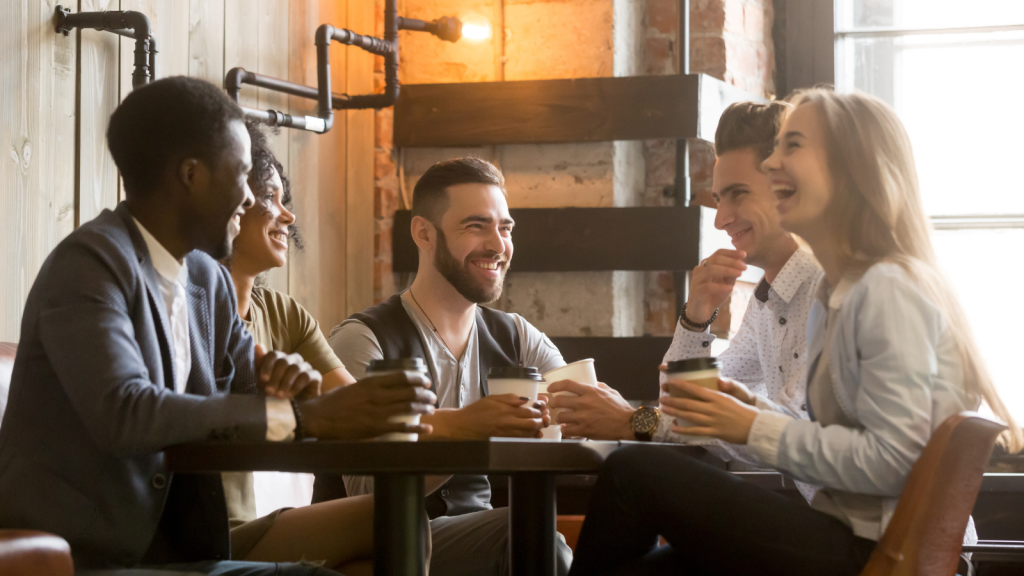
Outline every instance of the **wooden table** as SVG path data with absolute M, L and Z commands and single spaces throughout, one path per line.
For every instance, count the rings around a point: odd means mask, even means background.
M 365 442 L 311 441 L 299 443 L 202 443 L 174 446 L 166 451 L 167 465 L 172 472 L 193 473 L 239 471 L 270 471 L 372 475 L 375 479 L 374 526 L 375 574 L 391 576 L 420 576 L 424 574 L 425 533 L 422 518 L 424 502 L 424 475 L 455 474 L 509 474 L 510 524 L 510 563 L 512 576 L 554 576 L 556 564 L 556 524 L 555 479 L 559 474 L 597 474 L 611 452 L 634 442 L 572 441 L 553 442 L 537 440 L 493 438 L 487 441 Z M 666 445 L 668 449 L 707 459 L 708 453 L 701 447 Z

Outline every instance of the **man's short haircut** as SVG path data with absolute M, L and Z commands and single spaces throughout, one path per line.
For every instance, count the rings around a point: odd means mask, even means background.
M 107 132 L 108 146 L 123 179 L 126 195 L 145 193 L 156 187 L 168 164 L 188 158 L 198 158 L 213 169 L 226 145 L 227 127 L 232 121 L 245 119 L 241 110 L 220 88 L 201 80 L 180 75 L 159 80 L 139 88 L 130 93 L 112 114 Z
M 759 164 L 769 157 L 773 151 L 776 137 L 787 112 L 793 108 L 788 102 L 774 101 L 769 103 L 740 102 L 730 105 L 721 115 L 715 137 L 715 152 L 718 157 L 730 151 L 745 149 L 753 149 L 757 155 Z
M 493 185 L 501 189 L 502 193 L 506 193 L 504 177 L 498 169 L 488 161 L 474 157 L 463 157 L 435 163 L 421 177 L 414 188 L 412 204 L 412 216 L 421 216 L 437 226 L 450 204 L 448 188 L 456 185 L 470 183 Z

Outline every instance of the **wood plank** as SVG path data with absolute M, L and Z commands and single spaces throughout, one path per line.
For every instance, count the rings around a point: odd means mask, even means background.
M 189 64 L 188 75 L 208 81 L 219 87 L 223 86 L 224 71 L 224 0 L 191 0 L 189 14 Z
M 318 295 L 318 320 L 326 332 L 347 318 L 347 269 L 345 264 L 348 221 L 347 214 L 347 180 L 345 176 L 347 156 L 347 114 L 335 113 L 333 129 L 328 133 L 316 137 L 319 157 L 318 190 L 318 202 L 315 208 L 315 217 L 319 219 L 317 235 L 319 276 L 317 289 Z M 347 60 L 353 49 L 336 45 L 331 51 L 331 66 L 332 90 L 341 93 L 347 92 Z M 347 4 L 326 0 L 320 0 L 319 23 L 328 23 L 340 28 L 347 28 Z M 312 213 L 306 219 L 314 217 Z
M 103 209 L 116 207 L 118 199 L 118 172 L 106 143 L 106 132 L 110 116 L 119 104 L 119 36 L 107 32 L 84 29 L 79 31 L 81 37 L 80 48 L 80 62 L 79 149 L 78 206 L 77 221 L 81 224 L 95 218 Z M 81 0 L 81 12 L 120 9 L 118 0 Z
M 395 146 L 449 147 L 523 143 L 559 143 L 689 137 L 697 135 L 697 109 L 700 75 L 653 76 L 451 84 L 403 85 L 395 110 Z
M 148 17 L 157 46 L 156 66 L 155 79 L 178 75 L 189 75 L 189 41 L 190 3 L 180 0 L 120 0 L 120 9 L 140 11 Z M 132 89 L 131 78 L 134 67 L 134 49 L 135 43 L 133 39 L 120 37 L 121 56 L 120 60 L 121 78 L 120 87 L 122 100 Z
M 286 78 L 289 70 L 288 54 L 289 44 L 289 11 L 288 0 L 258 0 L 258 24 L 258 66 L 255 72 L 275 78 Z M 293 130 L 278 130 L 276 135 L 273 130 L 268 131 L 268 138 L 271 149 L 283 167 L 285 175 L 290 174 L 288 137 Z M 264 109 L 287 110 L 289 97 L 285 94 L 264 89 L 257 89 L 257 108 Z M 266 277 L 269 287 L 283 293 L 289 293 L 289 281 L 288 266 L 287 262 L 285 266 L 268 271 Z
M 567 363 L 587 358 L 593 358 L 598 379 L 621 393 L 627 400 L 655 401 L 659 396 L 659 366 L 672 341 L 671 337 L 551 337 L 552 341 L 561 352 Z
M 346 314 L 353 314 L 374 304 L 373 270 L 374 264 L 374 110 L 347 110 L 346 114 L 346 213 L 347 225 L 345 266 L 347 282 L 346 297 Z M 339 49 L 347 51 L 347 91 L 352 94 L 368 94 L 373 92 L 373 80 L 374 57 L 365 51 L 346 47 Z M 374 26 L 374 5 L 368 2 L 350 1 L 348 5 L 348 28 L 366 34 L 372 33 Z
M 316 318 L 321 321 L 321 329 L 328 333 L 332 326 L 326 326 L 320 317 L 319 291 L 320 281 L 319 220 L 318 216 L 319 188 L 319 139 L 326 137 L 302 130 L 289 130 L 289 155 L 291 166 L 290 178 L 293 197 L 293 209 L 304 246 L 300 251 L 292 244 L 289 261 L 289 293 Z M 316 60 L 316 48 L 310 40 L 320 21 L 319 3 L 305 0 L 289 0 L 289 61 L 288 80 L 311 86 L 317 83 Z M 288 103 L 290 112 L 306 114 L 315 113 L 316 103 L 302 98 L 290 97 Z
M 250 0 L 225 0 L 224 31 L 224 62 L 223 69 L 224 73 L 235 67 L 241 67 L 254 72 L 258 70 L 259 62 L 259 13 L 254 9 L 254 3 Z M 257 89 L 249 85 L 243 85 L 240 94 L 240 103 L 245 106 L 256 107 L 258 104 Z
M 699 208 L 645 207 L 513 209 L 509 212 L 516 223 L 513 235 L 515 249 L 511 269 L 516 272 L 648 270 L 691 270 L 699 261 L 700 213 Z M 411 219 L 410 211 L 400 210 L 394 215 L 393 268 L 395 272 L 414 272 L 419 259 L 409 231 Z
M 32 0 L 27 2 L 5 2 L 0 8 L 0 61 L 0 141 L 4 154 L 0 167 L 0 208 L 5 220 L 0 236 L 0 267 L 4 271 L 0 283 L 0 341 L 16 342 L 19 337 L 22 311 L 27 294 L 43 261 L 57 243 L 73 230 L 75 215 L 75 163 L 76 37 L 55 34 L 52 23 L 54 3 Z

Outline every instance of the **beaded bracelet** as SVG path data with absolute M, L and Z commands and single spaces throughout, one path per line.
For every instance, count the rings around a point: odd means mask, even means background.
M 693 323 L 686 315 L 686 304 L 684 303 L 681 312 L 680 320 L 683 324 L 692 329 L 702 331 L 707 329 L 716 319 L 720 309 L 715 310 L 710 319 L 702 323 Z

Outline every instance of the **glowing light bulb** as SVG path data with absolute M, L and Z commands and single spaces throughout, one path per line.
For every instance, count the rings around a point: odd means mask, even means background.
M 471 43 L 481 43 L 491 38 L 492 31 L 490 23 L 485 17 L 475 14 L 470 14 L 461 18 L 462 22 L 462 38 Z

